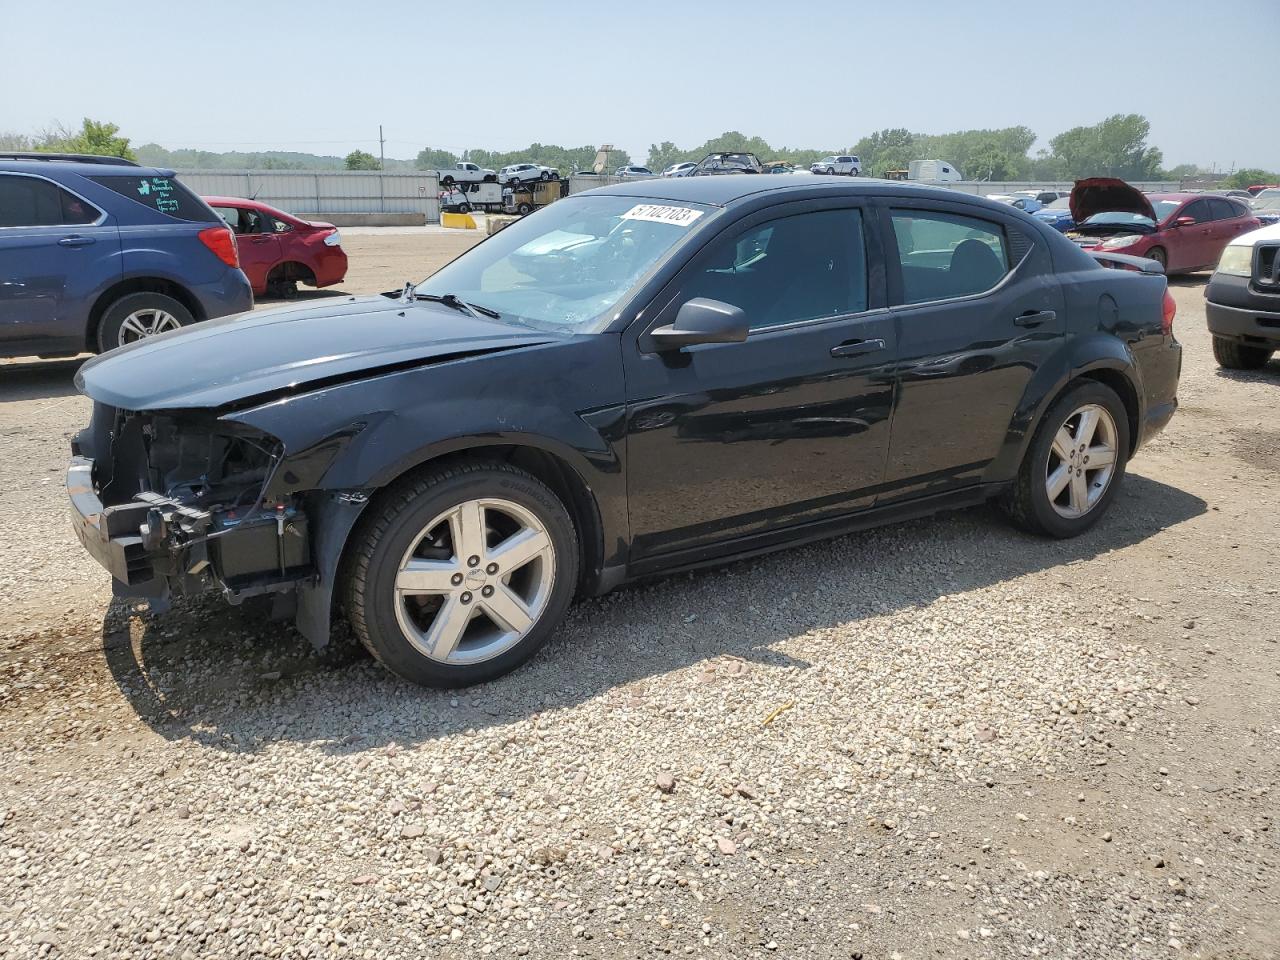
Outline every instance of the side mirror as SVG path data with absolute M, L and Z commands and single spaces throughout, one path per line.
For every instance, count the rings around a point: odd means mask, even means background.
M 652 330 L 649 335 L 654 350 L 660 352 L 676 350 L 691 344 L 741 342 L 747 339 L 749 327 L 745 313 L 741 308 L 727 303 L 707 298 L 693 298 L 680 307 L 673 323 Z
M 1195 217 L 1187 216 L 1181 216 L 1175 219 L 1173 226 L 1182 227 L 1194 225 L 1198 222 Z

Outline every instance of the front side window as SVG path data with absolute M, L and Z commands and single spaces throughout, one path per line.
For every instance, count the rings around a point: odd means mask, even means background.
M 499 321 L 536 328 L 586 333 L 605 328 L 612 316 L 607 312 L 647 273 L 717 211 L 713 207 L 696 203 L 645 202 L 633 197 L 585 196 L 565 198 L 511 225 L 452 262 L 417 286 L 416 293 L 439 296 L 449 294 L 500 314 Z
M 753 331 L 795 322 L 853 314 L 867 309 L 867 270 L 861 210 L 849 208 L 799 214 L 766 222 L 736 236 L 718 239 L 691 265 L 689 279 L 681 285 L 682 300 L 704 297 L 741 307 Z
M 0 176 L 0 227 L 82 225 L 94 223 L 101 213 L 91 205 L 53 183 L 40 178 L 15 175 Z
M 901 267 L 904 302 L 909 304 L 967 296 L 984 292 L 996 286 L 1009 271 L 1008 245 L 1003 228 L 995 223 L 977 218 L 934 211 L 895 209 L 892 213 L 892 221 Z
M 278 234 L 291 232 L 294 229 L 292 225 L 276 218 L 270 218 L 273 226 L 273 231 Z

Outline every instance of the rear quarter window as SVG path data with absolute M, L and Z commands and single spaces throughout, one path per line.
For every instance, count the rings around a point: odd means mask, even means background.
M 123 176 L 103 176 L 90 178 L 94 182 L 155 211 L 180 220 L 195 222 L 217 222 L 219 218 L 208 206 L 172 177 L 143 175 Z

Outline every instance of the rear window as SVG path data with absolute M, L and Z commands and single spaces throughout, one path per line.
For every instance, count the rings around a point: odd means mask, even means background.
M 158 212 L 182 220 L 197 222 L 215 222 L 218 218 L 206 205 L 181 184 L 172 178 L 163 176 L 132 175 L 92 177 L 93 181 L 119 194 Z

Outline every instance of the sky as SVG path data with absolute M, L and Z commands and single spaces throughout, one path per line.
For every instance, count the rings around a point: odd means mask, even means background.
M 1257 107 L 1277 76 L 1262 36 L 1280 33 L 1280 0 L 1239 0 L 1230 6 L 1230 23 L 1211 24 L 1213 6 L 1198 2 L 990 2 L 966 0 L 816 4 L 786 0 L 654 0 L 546 5 L 499 0 L 405 2 L 185 0 L 148 9 L 99 2 L 0 0 L 0 132 L 35 133 L 57 122 L 77 127 L 82 117 L 114 121 L 133 142 L 219 150 L 288 150 L 343 155 L 356 148 L 378 153 L 378 125 L 385 127 L 387 157 L 413 158 L 421 148 L 512 150 L 536 142 L 575 146 L 610 142 L 642 160 L 650 144 L 668 140 L 687 150 L 728 129 L 762 137 L 775 146 L 841 149 L 876 129 L 901 126 L 922 134 L 1026 124 L 1039 135 L 1038 148 L 1060 131 L 1119 113 L 1141 113 L 1151 121 L 1150 143 L 1163 149 L 1165 162 L 1280 169 L 1280 125 Z

